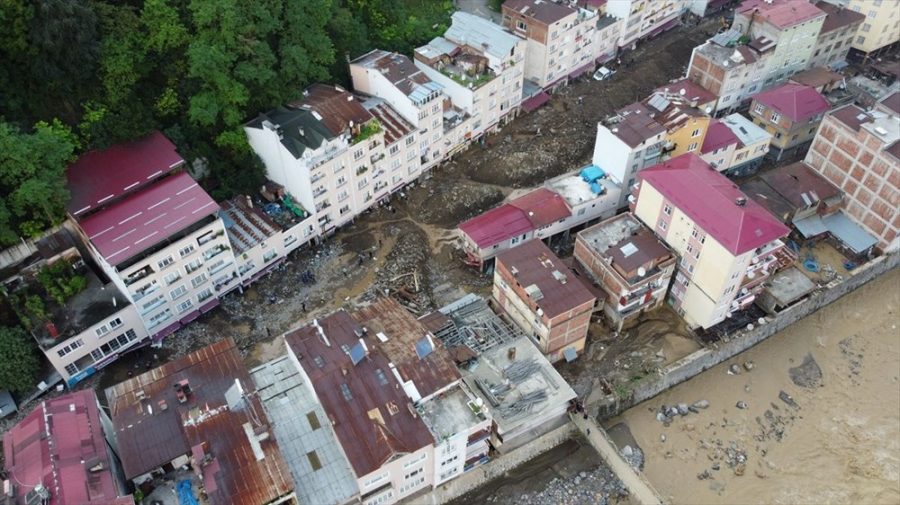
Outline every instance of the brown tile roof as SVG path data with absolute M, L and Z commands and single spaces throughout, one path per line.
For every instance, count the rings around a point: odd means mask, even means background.
M 639 145 L 643 142 L 667 130 L 657 121 L 653 118 L 653 112 L 640 102 L 625 107 L 618 112 L 622 119 L 617 123 L 608 125 L 608 128 L 621 140 L 633 148 Z
M 386 145 L 390 145 L 405 137 L 415 128 L 408 122 L 387 103 L 382 102 L 370 107 L 366 106 L 369 111 L 380 123 L 384 132 Z
M 761 179 L 754 179 L 741 185 L 740 189 L 751 199 L 767 210 L 771 214 L 782 222 L 788 222 L 792 215 L 795 209 L 792 205 Z
M 380 72 L 395 86 L 408 97 L 422 85 L 432 82 L 430 78 L 413 63 L 407 56 L 378 49 L 376 49 L 352 61 L 352 63 L 376 69 Z
M 892 145 L 888 147 L 885 151 L 892 155 L 896 159 L 900 162 L 900 141 L 895 141 Z
M 127 478 L 134 478 L 183 455 L 192 454 L 197 470 L 203 474 L 205 489 L 211 504 L 235 504 L 256 505 L 273 501 L 291 492 L 294 486 L 289 469 L 283 459 L 259 399 L 256 395 L 246 395 L 239 405 L 229 409 L 226 393 L 238 379 L 245 390 L 250 390 L 253 384 L 232 339 L 228 338 L 107 389 L 106 394 L 124 471 Z M 262 458 L 255 456 L 254 445 L 245 429 L 247 425 L 258 434 L 268 432 L 268 438 L 257 442 Z M 175 386 L 186 380 L 191 390 L 185 403 L 179 402 Z M 205 465 L 199 462 L 210 457 Z
M 384 343 L 376 339 L 371 344 L 377 345 L 397 368 L 403 381 L 412 381 L 421 397 L 426 398 L 460 380 L 460 375 L 440 341 L 432 336 L 433 351 L 424 358 L 420 358 L 417 353 L 416 344 L 426 338 L 429 330 L 393 298 L 384 297 L 377 300 L 372 304 L 353 313 L 353 318 L 368 329 L 370 336 L 380 332 L 388 338 Z
M 790 77 L 789 81 L 812 87 L 817 88 L 841 81 L 844 77 L 840 74 L 823 67 L 814 67 L 798 73 Z
M 568 6 L 545 0 L 506 0 L 501 7 L 508 9 L 547 25 L 552 24 L 572 14 L 576 11 Z
M 366 357 L 354 366 L 348 352 L 359 343 L 363 327 L 345 311 L 341 310 L 285 335 L 285 341 L 291 352 L 298 360 L 310 380 L 318 398 L 331 421 L 338 440 L 357 476 L 362 477 L 378 469 L 394 456 L 414 452 L 434 442 L 425 423 L 416 415 L 408 398 L 392 372 L 389 358 L 376 344 L 379 340 L 370 332 L 365 339 L 368 350 Z
M 797 209 L 805 208 L 813 202 L 829 199 L 839 195 L 840 191 L 823 177 L 803 162 L 798 162 L 763 174 L 761 178 L 781 196 Z
M 303 98 L 289 103 L 291 108 L 309 110 L 319 115 L 323 124 L 335 135 L 339 135 L 349 129 L 351 124 L 355 126 L 363 124 L 374 118 L 352 94 L 337 86 L 314 84 L 305 90 Z
M 518 283 L 525 289 L 535 284 L 543 296 L 534 301 L 537 307 L 542 309 L 547 318 L 552 318 L 594 299 L 593 295 L 579 282 L 575 281 L 574 275 L 552 251 L 539 238 L 530 241 L 506 251 L 496 257 L 496 261 L 514 274 Z
M 854 11 L 848 8 L 837 6 L 825 1 L 819 1 L 814 4 L 819 10 L 823 11 L 827 14 L 820 31 L 820 35 L 836 30 L 856 24 L 861 24 L 865 18 L 865 15 Z
M 900 115 L 900 90 L 887 96 L 880 101 L 883 106 L 892 111 L 895 115 Z
M 860 129 L 861 125 L 872 121 L 871 117 L 862 109 L 855 105 L 850 104 L 830 112 L 828 115 L 834 118 L 857 133 Z
M 671 256 L 669 250 L 656 239 L 655 235 L 647 230 L 643 230 L 636 235 L 624 238 L 613 246 L 607 251 L 607 255 L 612 258 L 613 263 L 618 266 L 622 272 L 631 272 L 642 266 L 655 261 L 662 261 Z M 635 252 L 626 256 L 623 250 L 630 243 L 636 250 Z

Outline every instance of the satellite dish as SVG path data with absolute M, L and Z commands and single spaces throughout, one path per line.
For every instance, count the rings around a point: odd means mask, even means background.
M 712 110 L 712 108 L 711 106 L 707 106 L 705 109 L 705 113 L 708 114 L 710 114 Z
M 686 94 L 686 90 L 685 88 L 681 88 L 679 92 L 680 95 L 683 96 Z
M 646 269 L 643 267 L 639 267 L 637 271 L 638 275 L 638 276 L 642 277 L 646 275 Z

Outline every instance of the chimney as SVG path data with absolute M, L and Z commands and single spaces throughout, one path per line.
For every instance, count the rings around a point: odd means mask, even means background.
M 507 354 L 509 361 L 514 361 L 516 358 L 516 347 L 514 346 L 509 349 Z

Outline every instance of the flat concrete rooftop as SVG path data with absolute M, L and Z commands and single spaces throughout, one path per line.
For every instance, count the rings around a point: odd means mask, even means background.
M 460 387 L 456 387 L 450 391 L 421 404 L 418 408 L 420 416 L 437 440 L 457 434 L 466 430 L 484 420 L 484 416 L 477 414 L 469 405 L 470 401 L 474 404 L 474 400 Z

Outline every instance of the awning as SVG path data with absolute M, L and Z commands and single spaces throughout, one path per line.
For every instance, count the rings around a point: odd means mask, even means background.
M 578 77 L 591 70 L 592 70 L 594 64 L 592 61 L 578 68 L 569 74 L 569 78 L 574 78 Z
M 542 91 L 536 95 L 522 102 L 522 109 L 527 112 L 531 112 L 535 110 L 541 106 L 547 103 L 550 99 L 550 95 Z
M 861 227 L 839 211 L 839 212 L 826 216 L 822 220 L 830 233 L 841 242 L 854 252 L 860 254 L 865 252 L 878 243 L 877 239 L 866 231 Z
M 680 22 L 680 18 L 676 17 L 671 20 L 656 28 L 646 35 L 647 39 L 655 36 L 678 25 Z
M 568 347 L 564 349 L 564 356 L 567 362 L 571 362 L 575 360 L 578 357 L 576 349 L 573 347 Z
M 805 238 L 811 238 L 825 233 L 828 231 L 820 216 L 814 214 L 814 215 L 798 220 L 794 220 L 792 224 Z

